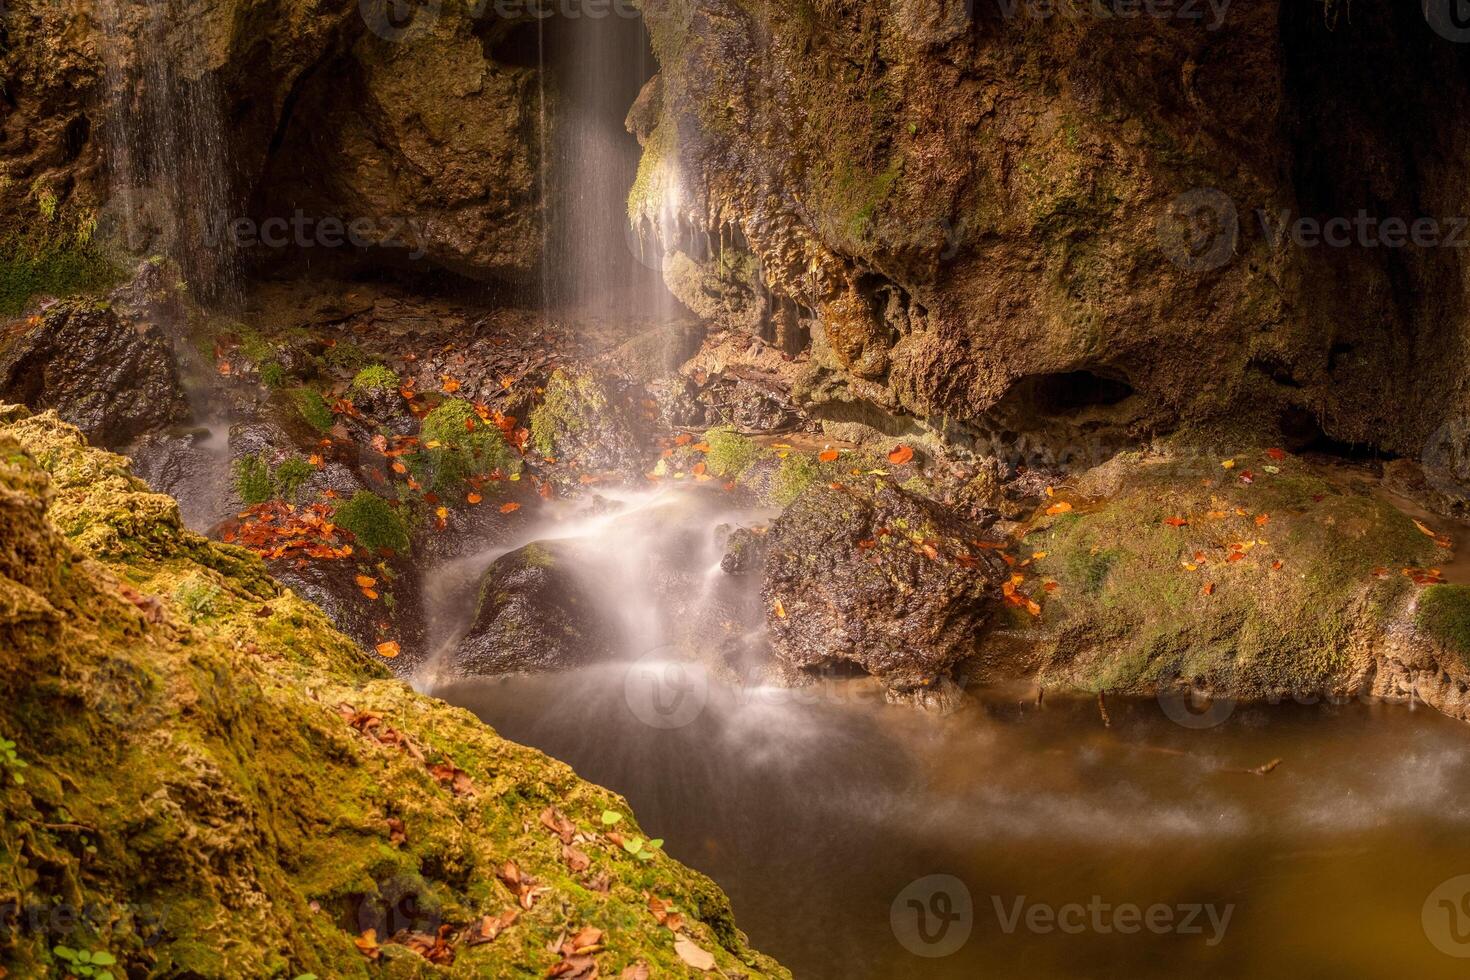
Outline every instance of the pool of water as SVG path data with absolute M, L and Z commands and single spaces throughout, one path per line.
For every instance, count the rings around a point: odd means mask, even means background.
M 1470 827 L 1470 730 L 1427 709 L 1365 704 L 1240 707 L 1209 727 L 1179 725 L 1156 701 L 1108 701 L 1106 725 L 1095 701 L 1048 699 L 1040 705 L 1030 692 L 982 692 L 969 708 L 944 719 L 882 704 L 865 681 L 832 682 L 799 692 L 726 688 L 689 667 L 611 664 L 569 674 L 513 677 L 456 684 L 433 693 L 472 710 L 508 737 L 544 750 L 629 799 L 645 831 L 666 838 L 668 852 L 722 885 L 751 941 L 805 978 L 894 977 L 1465 976 L 1470 956 L 1470 877 Z

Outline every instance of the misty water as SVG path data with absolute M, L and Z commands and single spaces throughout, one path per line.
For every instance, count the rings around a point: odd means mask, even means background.
M 516 541 L 495 544 L 481 563 L 531 540 L 556 540 L 578 557 L 577 581 L 617 625 L 586 667 L 540 675 L 453 680 L 426 669 L 419 686 L 470 709 L 505 735 L 571 764 L 580 775 L 626 795 L 646 832 L 666 839 L 669 854 L 711 876 L 731 897 L 741 928 L 801 977 L 1104 976 L 1391 974 L 1452 975 L 1434 940 L 1470 922 L 1430 897 L 1438 885 L 1470 870 L 1470 741 L 1462 726 L 1426 709 L 1357 703 L 1241 706 L 1108 699 L 1104 716 L 1092 699 L 1037 698 L 1035 689 L 975 689 L 965 709 L 945 717 L 886 704 L 875 682 L 830 679 L 799 690 L 763 684 L 758 672 L 717 667 L 729 635 L 759 636 L 746 585 L 720 571 L 718 558 L 730 525 L 764 518 L 720 505 L 720 496 L 693 489 L 627 495 L 600 503 L 552 506 Z M 472 592 L 438 605 L 448 636 L 473 618 Z M 928 913 L 926 942 L 917 931 L 916 908 Z

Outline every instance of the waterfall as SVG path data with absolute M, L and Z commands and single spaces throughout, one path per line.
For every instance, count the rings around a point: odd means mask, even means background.
M 619 17 L 614 11 L 598 16 L 588 11 L 543 25 L 543 86 L 551 75 L 556 119 L 549 157 L 553 181 L 545 268 L 546 294 L 551 304 L 573 306 L 595 315 L 621 312 L 640 318 L 665 318 L 672 310 L 672 298 L 663 285 L 659 259 L 639 254 L 637 237 L 629 232 L 626 198 L 636 178 L 641 152 L 636 140 L 625 128 L 625 119 L 642 86 L 654 72 L 653 57 L 642 20 Z
M 232 215 L 234 181 L 224 134 L 223 101 L 204 30 L 208 22 L 205 0 L 98 0 L 107 88 L 105 126 L 112 209 L 123 244 L 134 253 L 166 254 L 178 262 L 195 296 L 227 304 L 238 299 L 238 258 L 224 231 Z

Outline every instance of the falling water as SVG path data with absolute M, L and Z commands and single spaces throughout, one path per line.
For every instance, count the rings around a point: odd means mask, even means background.
M 107 87 L 105 127 L 112 218 L 121 242 L 130 253 L 173 258 L 194 296 L 222 309 L 237 306 L 241 299 L 238 258 L 223 227 L 234 213 L 233 178 L 224 132 L 223 102 L 204 27 L 211 22 L 207 0 L 98 0 Z M 137 447 L 136 463 L 144 476 L 177 495 L 188 526 L 203 530 L 222 517 L 230 495 L 229 421 L 214 398 L 213 363 L 192 344 L 186 308 L 166 303 L 149 314 L 170 340 L 195 427 L 190 431 L 160 435 L 154 445 Z
M 641 148 L 625 127 L 625 119 L 642 86 L 654 73 L 652 54 L 642 21 L 603 11 L 600 17 L 589 11 L 579 16 L 560 16 L 543 27 L 543 84 L 552 84 L 556 119 L 551 145 L 552 215 L 545 264 L 545 292 L 552 304 L 581 308 L 596 315 L 616 314 L 661 320 L 672 311 L 672 298 L 663 285 L 658 263 L 641 256 L 628 232 L 627 196 L 637 176 Z
M 113 200 L 125 244 L 135 253 L 166 254 L 178 261 L 196 295 L 220 302 L 238 299 L 237 257 L 221 227 L 232 212 L 233 179 L 224 134 L 221 95 L 203 28 L 209 21 L 204 0 L 99 0 L 107 83 L 106 135 Z

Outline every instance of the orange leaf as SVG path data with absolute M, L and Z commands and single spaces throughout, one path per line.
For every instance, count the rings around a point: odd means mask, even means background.
M 401 475 L 407 473 L 407 467 L 400 461 L 395 460 L 391 465 L 391 469 L 396 473 Z
M 222 376 L 229 376 L 231 373 L 231 366 L 228 361 L 221 360 L 218 364 L 218 373 Z
M 703 476 L 707 471 L 707 464 L 702 461 L 695 464 L 692 468 L 692 472 L 697 476 Z
M 319 455 L 314 454 L 310 456 L 308 461 L 311 466 L 315 468 L 321 468 L 324 464 L 323 458 Z
M 680 447 L 690 444 L 693 440 L 692 434 L 682 433 L 675 438 L 675 445 Z
M 504 514 L 509 514 L 521 509 L 521 504 L 514 502 L 510 502 L 500 506 L 500 512 Z
M 453 393 L 458 391 L 461 386 L 460 382 L 448 375 L 441 376 L 442 386 L 442 390 L 446 393 Z
M 473 492 L 467 495 L 467 502 L 472 505 L 477 505 L 482 502 L 483 498 L 479 493 L 473 493 Z
M 1045 513 L 1049 516 L 1054 516 L 1067 513 L 1073 511 L 1073 504 L 1064 501 L 1054 504 L 1047 508 Z
M 834 449 L 830 449 L 822 452 L 818 457 L 820 462 L 832 462 L 837 460 L 840 455 L 839 451 Z
M 1258 526 L 1264 526 L 1270 522 L 1270 515 L 1263 513 L 1255 517 L 1255 524 Z
M 379 655 L 387 659 L 393 659 L 400 655 L 400 646 L 398 642 L 394 641 L 385 641 L 376 645 L 376 651 Z
M 1201 595 L 1207 597 L 1213 595 L 1215 588 L 1215 584 L 1212 582 L 1206 584 L 1201 590 Z
M 1176 528 L 1182 528 L 1189 525 L 1189 520 L 1175 516 L 1167 519 L 1163 522 L 1165 525 Z
M 900 445 L 888 454 L 889 462 L 895 465 L 904 465 L 909 463 L 913 459 L 914 453 L 913 449 L 906 445 Z
M 1273 460 L 1282 460 L 1288 455 L 1285 451 L 1279 448 L 1271 448 L 1266 450 L 1266 455 Z
M 379 594 L 374 590 L 370 588 L 362 588 L 361 591 L 366 598 L 371 601 L 375 601 L 379 598 Z
M 358 575 L 354 578 L 356 583 L 360 588 L 366 589 L 371 588 L 377 584 L 377 580 L 372 577 L 364 575 Z

